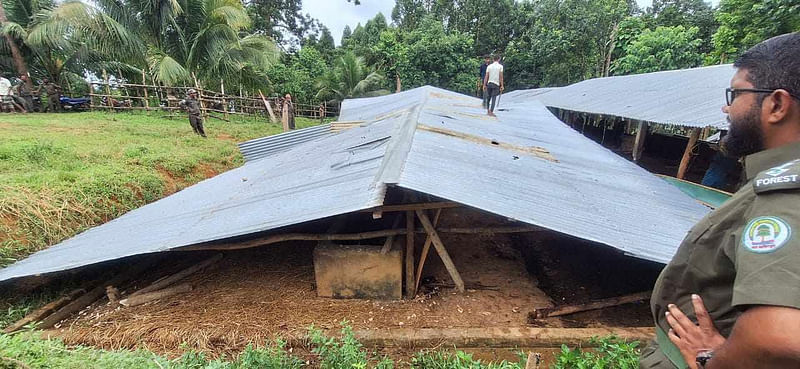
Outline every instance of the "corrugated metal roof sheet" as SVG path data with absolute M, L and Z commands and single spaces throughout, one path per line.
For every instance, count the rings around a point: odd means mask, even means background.
M 335 134 L 331 130 L 331 124 L 322 124 L 324 125 L 315 126 L 251 140 L 239 143 L 238 146 L 246 162 L 252 161 L 284 151 L 288 150 L 297 145 Z
M 665 124 L 693 127 L 711 127 L 726 129 L 728 125 L 725 114 L 720 109 L 725 103 L 724 92 L 735 72 L 731 64 L 706 67 L 623 76 L 590 79 L 561 88 L 516 91 L 504 94 L 503 98 L 522 98 L 526 96 L 540 101 L 546 106 L 587 113 L 608 115 Z
M 165 251 L 190 245 L 269 230 L 382 205 L 386 185 L 395 185 L 441 197 L 503 216 L 609 245 L 637 257 L 660 262 L 668 262 L 687 230 L 709 210 L 665 182 L 565 126 L 539 103 L 505 98 L 498 120 L 486 116 L 477 99 L 430 87 L 424 87 L 389 96 L 345 101 L 342 119 L 371 121 L 371 124 L 294 146 L 265 160 L 258 160 L 200 183 L 89 230 L 0 271 L 0 281 L 25 276 L 54 272 L 134 255 Z

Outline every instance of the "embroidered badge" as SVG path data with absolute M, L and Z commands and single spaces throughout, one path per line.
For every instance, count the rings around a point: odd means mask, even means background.
M 771 216 L 766 216 L 753 219 L 748 223 L 742 236 L 742 242 L 744 247 L 748 250 L 755 253 L 769 253 L 775 251 L 783 246 L 789 239 L 792 233 L 791 227 L 784 221 L 780 218 Z
M 789 162 L 777 167 L 772 168 L 764 173 L 772 177 L 776 177 L 790 170 L 789 167 L 793 166 L 793 165 L 798 163 L 800 160 L 796 160 Z

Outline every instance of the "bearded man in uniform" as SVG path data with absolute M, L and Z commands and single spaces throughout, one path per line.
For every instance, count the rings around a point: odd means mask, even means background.
M 800 33 L 791 33 L 767 40 L 746 51 L 734 64 L 736 72 L 726 93 L 727 106 L 723 107 L 730 124 L 729 132 L 722 143 L 722 148 L 729 156 L 744 159 L 747 183 L 724 204 L 701 220 L 689 233 L 657 280 L 651 300 L 651 308 L 656 324 L 656 339 L 643 350 L 639 367 L 664 369 L 685 368 L 735 369 L 740 368 L 800 368 Z

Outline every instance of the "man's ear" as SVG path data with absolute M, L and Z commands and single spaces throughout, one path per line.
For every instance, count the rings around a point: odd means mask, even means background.
M 769 95 L 764 99 L 762 107 L 767 119 L 766 119 L 768 123 L 778 123 L 783 121 L 791 112 L 793 102 L 793 98 L 789 93 L 789 92 L 783 89 L 778 89 Z

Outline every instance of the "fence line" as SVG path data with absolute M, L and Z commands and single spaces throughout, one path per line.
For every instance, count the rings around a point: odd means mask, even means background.
M 121 110 L 168 111 L 183 110 L 179 103 L 186 95 L 186 91 L 193 89 L 197 90 L 203 113 L 207 115 L 211 112 L 224 114 L 225 118 L 229 115 L 254 116 L 269 119 L 265 99 L 280 120 L 284 103 L 283 97 L 265 97 L 263 101 L 260 96 L 253 97 L 244 94 L 237 96 L 207 89 L 185 86 L 166 87 L 168 86 L 127 83 L 111 83 L 104 79 L 104 81 L 88 83 L 90 88 L 90 107 L 94 109 Z M 339 105 L 328 103 L 301 103 L 293 102 L 295 116 L 316 119 L 321 119 L 338 115 Z M 112 93 L 113 89 L 117 94 Z

